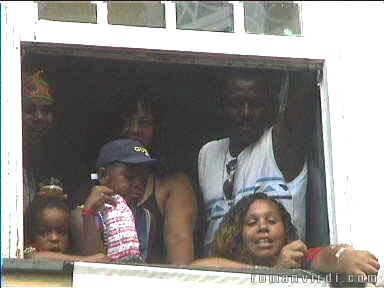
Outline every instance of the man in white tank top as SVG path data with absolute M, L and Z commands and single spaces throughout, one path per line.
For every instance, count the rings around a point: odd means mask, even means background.
M 311 73 L 305 72 L 296 72 L 284 73 L 280 75 L 269 72 L 237 70 L 226 73 L 221 93 L 221 99 L 224 111 L 233 124 L 228 138 L 209 142 L 200 149 L 198 163 L 199 183 L 203 195 L 208 225 L 205 240 L 205 250 L 208 255 L 214 235 L 220 224 L 223 217 L 234 203 L 250 193 L 263 192 L 280 200 L 290 213 L 294 224 L 297 228 L 301 240 L 305 240 L 306 220 L 306 204 L 307 170 L 305 158 L 306 143 L 308 139 L 308 133 L 312 127 L 311 114 L 313 94 L 313 78 Z M 285 95 L 289 95 L 286 107 L 278 103 L 284 103 Z M 278 75 L 280 80 L 275 80 Z

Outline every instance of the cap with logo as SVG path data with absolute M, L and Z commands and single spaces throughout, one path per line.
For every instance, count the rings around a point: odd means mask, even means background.
M 99 153 L 96 164 L 96 168 L 103 167 L 109 164 L 117 162 L 128 164 L 147 164 L 158 168 L 162 165 L 159 160 L 151 158 L 147 150 L 137 141 L 129 139 L 120 139 L 109 142 L 102 146 Z

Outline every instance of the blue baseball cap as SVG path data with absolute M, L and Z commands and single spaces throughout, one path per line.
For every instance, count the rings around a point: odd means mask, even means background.
M 119 162 L 127 164 L 147 164 L 151 166 L 156 166 L 158 169 L 162 166 L 159 160 L 151 158 L 151 157 L 146 148 L 145 148 L 137 141 L 129 139 L 119 139 L 107 143 L 103 145 L 99 152 L 99 155 L 96 162 L 96 168 L 104 167 L 110 164 L 114 163 Z

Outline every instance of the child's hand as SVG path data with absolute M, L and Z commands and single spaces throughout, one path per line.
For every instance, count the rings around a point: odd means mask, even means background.
M 104 207 L 105 202 L 114 206 L 116 205 L 115 201 L 112 196 L 115 194 L 114 191 L 109 188 L 105 186 L 93 186 L 93 187 L 90 194 L 85 203 L 84 207 L 90 209 L 91 209 L 96 212 L 97 211 Z

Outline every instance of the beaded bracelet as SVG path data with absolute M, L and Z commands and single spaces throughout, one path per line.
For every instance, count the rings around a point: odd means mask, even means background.
M 34 253 L 38 251 L 35 247 L 29 246 L 30 247 L 26 247 L 23 252 L 24 252 L 24 257 L 27 257 Z

